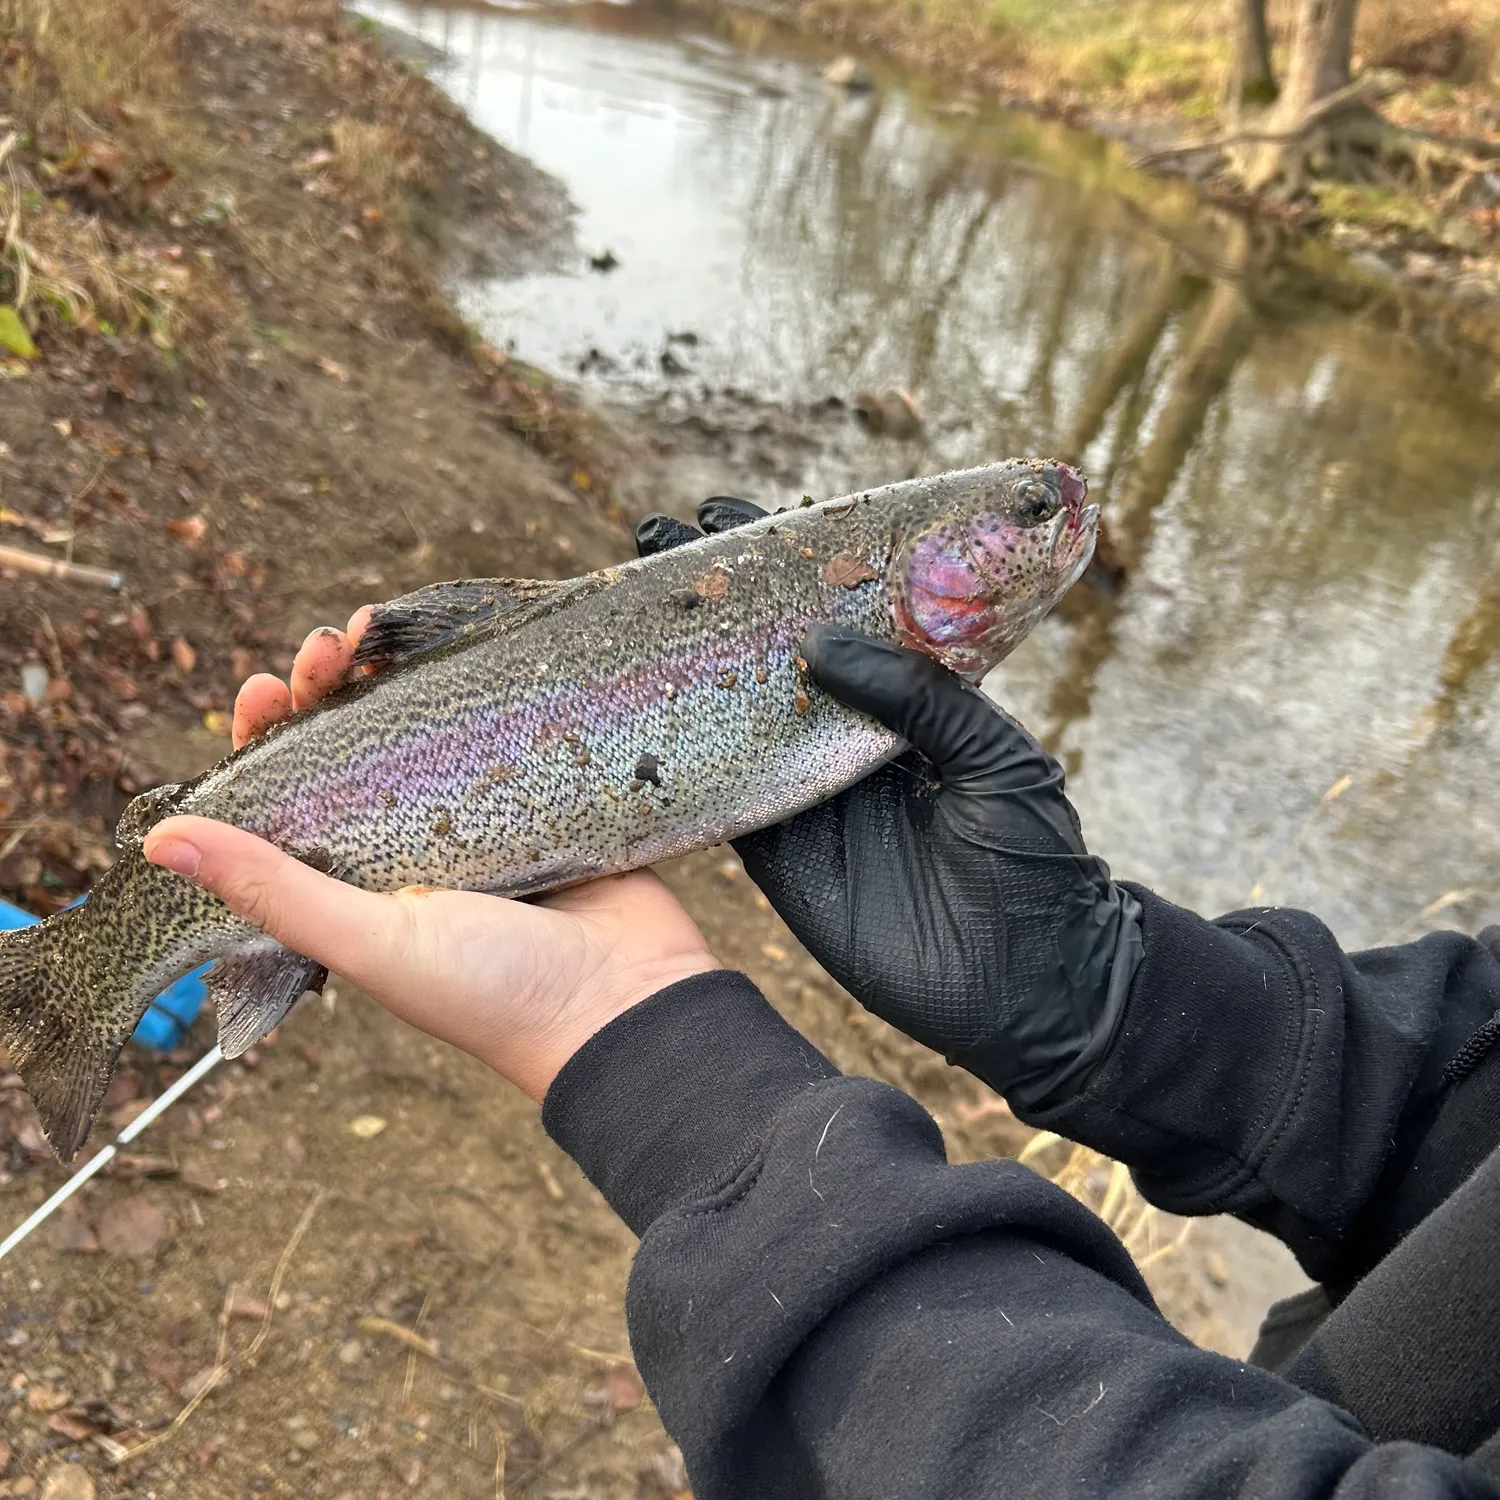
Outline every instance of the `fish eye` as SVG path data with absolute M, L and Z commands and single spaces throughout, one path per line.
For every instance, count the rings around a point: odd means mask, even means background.
M 1015 496 L 1016 519 L 1022 526 L 1031 527 L 1053 518 L 1061 508 L 1062 498 L 1055 488 L 1038 480 L 1033 479 L 1022 482 L 1017 488 Z

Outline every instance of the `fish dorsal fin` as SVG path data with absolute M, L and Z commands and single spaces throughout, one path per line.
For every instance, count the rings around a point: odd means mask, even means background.
M 174 800 L 182 789 L 180 783 L 166 783 L 139 795 L 126 806 L 116 826 L 115 837 L 117 847 L 123 851 L 140 842 L 152 826 L 166 816 Z
M 452 646 L 470 637 L 510 628 L 549 612 L 565 599 L 588 588 L 590 578 L 555 581 L 516 579 L 480 579 L 451 581 L 427 586 L 376 607 L 355 654 L 355 665 L 387 668 Z

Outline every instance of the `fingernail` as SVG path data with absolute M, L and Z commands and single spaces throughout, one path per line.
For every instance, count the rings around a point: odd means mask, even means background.
M 199 871 L 201 863 L 200 851 L 189 842 L 179 839 L 164 839 L 151 849 L 147 857 L 153 863 L 190 878 L 195 877 Z

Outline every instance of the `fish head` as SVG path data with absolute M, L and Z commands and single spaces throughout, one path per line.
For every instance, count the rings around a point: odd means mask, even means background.
M 1055 463 L 1009 463 L 982 472 L 957 492 L 942 518 L 908 535 L 898 552 L 891 587 L 896 630 L 904 644 L 929 653 L 960 674 L 976 680 L 1010 653 L 1082 574 L 1092 557 L 1098 530 L 1099 506 L 1088 503 L 1085 477 L 1069 464 Z

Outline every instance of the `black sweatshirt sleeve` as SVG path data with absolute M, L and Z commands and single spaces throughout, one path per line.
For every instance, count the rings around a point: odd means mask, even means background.
M 1282 909 L 1247 910 L 1210 922 L 1132 886 L 1142 904 L 1144 951 L 1115 1041 L 1081 1096 L 1027 1119 L 1128 1163 L 1146 1197 L 1181 1214 L 1235 1213 L 1285 1241 L 1311 1276 L 1338 1294 L 1384 1256 L 1404 1232 L 1446 1197 L 1500 1141 L 1500 1078 L 1476 1078 L 1460 1089 L 1454 1062 L 1500 1007 L 1500 962 L 1485 943 L 1456 933 L 1435 933 L 1409 945 L 1346 955 L 1323 924 L 1304 912 Z M 1435 1155 L 1421 1146 L 1429 1138 L 1463 1137 L 1468 1149 Z
M 544 1124 L 643 1237 L 627 1295 L 633 1348 L 664 1423 L 682 1447 L 698 1500 L 853 1500 L 1100 1496 L 1170 1500 L 1252 1493 L 1266 1500 L 1466 1497 L 1500 1500 L 1500 1491 L 1451 1455 L 1408 1444 L 1373 1445 L 1347 1416 L 1270 1374 L 1195 1348 L 1162 1321 L 1127 1254 L 1101 1222 L 1056 1187 L 1011 1161 L 949 1167 L 934 1122 L 906 1095 L 868 1080 L 842 1077 L 778 1017 L 743 976 L 721 973 L 690 979 L 658 994 L 596 1034 L 563 1069 L 544 1102 Z

